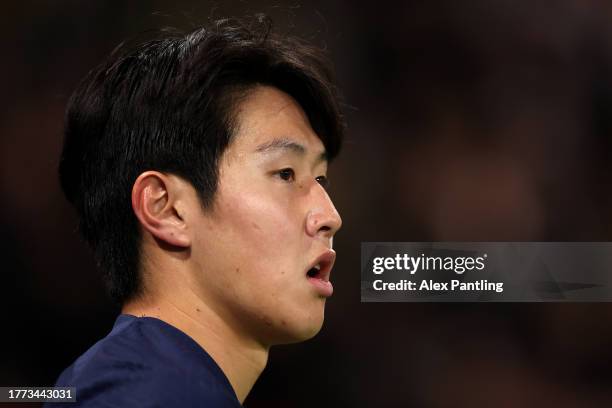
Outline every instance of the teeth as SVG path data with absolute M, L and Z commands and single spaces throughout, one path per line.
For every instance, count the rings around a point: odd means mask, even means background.
M 318 265 L 313 266 L 307 273 L 308 276 L 313 277 L 317 277 L 321 269 L 321 265 L 320 264 L 316 264 Z

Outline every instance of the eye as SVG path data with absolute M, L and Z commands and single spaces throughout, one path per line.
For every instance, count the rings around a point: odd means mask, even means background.
M 295 174 L 294 170 L 290 168 L 286 168 L 279 171 L 278 172 L 278 176 L 283 180 L 287 181 L 291 181 L 295 180 Z
M 317 176 L 315 180 L 324 188 L 326 189 L 329 185 L 329 179 L 325 176 Z

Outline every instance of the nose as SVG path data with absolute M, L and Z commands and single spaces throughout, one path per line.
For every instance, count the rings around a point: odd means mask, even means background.
M 341 217 L 333 204 L 329 196 L 323 187 L 317 183 L 315 186 L 314 199 L 307 214 L 306 225 L 306 231 L 308 235 L 314 237 L 318 235 L 331 239 L 340 228 L 342 224 Z

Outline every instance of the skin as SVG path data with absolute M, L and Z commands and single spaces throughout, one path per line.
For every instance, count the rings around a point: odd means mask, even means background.
M 341 225 L 341 219 L 323 186 L 327 170 L 324 146 L 311 127 L 306 115 L 294 99 L 276 88 L 258 85 L 240 104 L 237 111 L 238 128 L 232 142 L 222 156 L 219 165 L 219 183 L 212 208 L 203 210 L 193 186 L 177 176 L 151 171 L 141 174 L 133 186 L 132 205 L 142 228 L 142 273 L 144 284 L 144 295 L 125 304 L 122 313 L 159 318 L 180 329 L 202 346 L 223 370 L 242 403 L 265 366 L 271 345 L 301 341 L 314 336 L 322 327 L 326 299 L 305 274 L 321 255 L 330 252 L 333 237 Z

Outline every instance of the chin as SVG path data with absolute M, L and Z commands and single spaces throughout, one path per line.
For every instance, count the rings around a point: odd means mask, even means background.
M 284 324 L 280 329 L 282 330 L 276 338 L 274 344 L 287 344 L 296 343 L 308 340 L 312 338 L 318 334 L 322 328 L 324 319 L 322 314 L 318 316 L 306 316 L 302 321 L 297 321 L 293 318 L 294 321 L 288 324 Z

